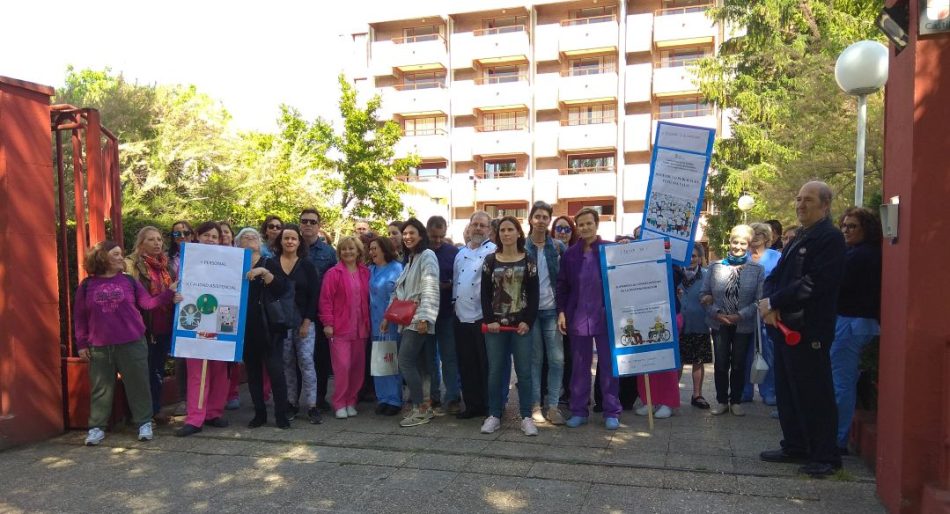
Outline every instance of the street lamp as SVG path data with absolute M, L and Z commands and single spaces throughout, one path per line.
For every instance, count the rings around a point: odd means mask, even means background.
M 747 222 L 747 215 L 748 211 L 752 209 L 755 203 L 755 199 L 751 195 L 747 194 L 743 194 L 738 198 L 737 202 L 737 206 L 743 214 L 743 223 Z
M 867 95 L 876 92 L 886 83 L 888 76 L 888 48 L 875 41 L 864 40 L 850 45 L 838 57 L 835 68 L 835 79 L 840 88 L 846 93 L 858 97 L 858 120 L 857 127 L 855 205 L 859 207 L 863 206 L 863 192 L 867 114 Z

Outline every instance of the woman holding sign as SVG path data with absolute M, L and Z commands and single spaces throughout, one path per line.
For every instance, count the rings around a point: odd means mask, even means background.
M 562 334 L 569 335 L 571 340 L 572 361 L 570 410 L 572 415 L 565 424 L 573 429 L 588 422 L 591 386 L 592 345 L 597 345 L 599 375 L 603 397 L 605 425 L 608 430 L 616 430 L 619 426 L 621 407 L 618 395 L 620 382 L 613 374 L 610 358 L 612 346 L 607 334 L 607 323 L 599 251 L 602 240 L 597 234 L 599 215 L 594 209 L 583 208 L 574 216 L 579 238 L 578 242 L 569 248 L 562 258 L 557 283 L 558 327 Z

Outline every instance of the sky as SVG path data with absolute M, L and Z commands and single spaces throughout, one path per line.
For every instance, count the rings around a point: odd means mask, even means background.
M 0 40 L 0 75 L 57 87 L 62 86 L 68 64 L 78 69 L 110 67 L 113 72 L 122 72 L 127 80 L 144 84 L 194 84 L 199 90 L 220 101 L 232 115 L 235 129 L 274 131 L 280 103 L 297 107 L 307 120 L 319 116 L 332 119 L 337 116 L 338 85 L 335 80 L 348 55 L 345 44 L 361 10 L 353 7 L 370 1 L 286 0 L 251 1 L 185 0 L 88 0 L 84 2 L 56 0 L 2 0 Z

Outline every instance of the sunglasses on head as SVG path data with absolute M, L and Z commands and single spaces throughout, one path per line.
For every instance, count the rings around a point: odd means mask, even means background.
M 556 226 L 554 230 L 558 233 L 571 233 L 572 229 L 568 226 Z
M 270 223 L 272 224 L 268 224 L 266 227 L 268 230 L 273 229 L 278 230 L 282 228 L 282 225 L 278 224 L 276 224 Z
M 171 234 L 173 238 L 188 237 L 192 236 L 192 231 L 188 230 L 184 230 L 186 231 L 173 231 Z
M 303 225 L 316 225 L 320 222 L 319 221 L 315 219 L 300 219 L 300 224 Z

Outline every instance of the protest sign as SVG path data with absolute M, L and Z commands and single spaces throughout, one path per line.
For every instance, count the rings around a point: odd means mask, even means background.
M 245 277 L 250 268 L 251 250 L 224 246 L 190 243 L 182 245 L 179 274 L 179 291 L 184 299 L 175 306 L 172 355 L 178 357 L 224 361 L 242 361 L 248 290 L 248 282 Z
M 641 235 L 641 239 L 648 239 L 669 237 L 673 264 L 685 266 L 689 263 L 702 205 L 714 140 L 715 129 L 659 122 L 651 162 L 651 172 L 646 195 Z
M 680 363 L 671 259 L 665 248 L 666 239 L 650 239 L 623 244 L 602 245 L 600 251 L 601 266 L 608 323 L 608 335 L 611 341 L 611 357 L 614 376 L 627 376 L 679 369 Z

